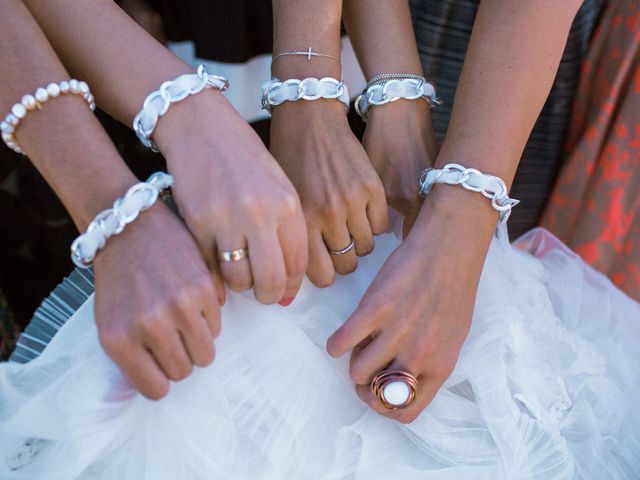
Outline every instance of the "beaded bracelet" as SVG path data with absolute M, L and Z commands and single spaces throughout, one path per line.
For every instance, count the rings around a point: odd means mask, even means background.
M 508 196 L 508 190 L 504 181 L 500 178 L 489 174 L 485 174 L 474 168 L 467 168 L 458 164 L 451 163 L 446 165 L 441 169 L 429 168 L 423 171 L 419 177 L 420 196 L 425 197 L 430 193 L 434 185 L 438 183 L 442 183 L 452 185 L 459 185 L 468 190 L 479 193 L 491 200 L 492 207 L 499 212 L 500 222 L 502 223 L 507 221 L 513 207 L 520 203 L 520 200 L 513 199 Z
M 20 154 L 25 154 L 15 139 L 15 131 L 21 122 L 27 115 L 31 111 L 42 108 L 43 105 L 52 98 L 56 98 L 63 94 L 73 94 L 82 96 L 89 106 L 92 111 L 95 110 L 94 98 L 86 82 L 72 79 L 71 80 L 50 84 L 45 88 L 38 88 L 33 95 L 29 94 L 22 97 L 21 102 L 13 105 L 11 111 L 0 124 L 0 130 L 3 141 L 11 149 Z
M 71 246 L 71 258 L 75 265 L 81 268 L 89 268 L 92 264 L 98 251 L 103 249 L 109 237 L 122 233 L 127 224 L 132 222 L 144 211 L 154 205 L 160 195 L 170 188 L 173 183 L 173 177 L 163 172 L 156 172 L 145 182 L 138 183 L 129 189 L 123 198 L 117 199 L 114 203 L 112 208 L 105 210 L 98 214 L 88 227 L 87 231 L 75 239 Z
M 159 89 L 148 95 L 144 102 L 142 110 L 135 117 L 133 123 L 133 129 L 141 143 L 155 152 L 160 152 L 157 146 L 151 138 L 160 117 L 164 116 L 170 108 L 171 104 L 179 102 L 191 95 L 197 94 L 205 89 L 212 88 L 225 91 L 230 84 L 226 78 L 208 73 L 204 65 L 200 65 L 195 74 L 188 74 L 182 75 L 171 81 L 164 82 Z

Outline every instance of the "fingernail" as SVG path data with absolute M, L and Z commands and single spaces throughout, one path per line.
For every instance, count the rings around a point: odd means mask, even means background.
M 295 297 L 290 297 L 286 298 L 283 298 L 279 303 L 280 306 L 286 307 L 288 306 L 294 301 Z

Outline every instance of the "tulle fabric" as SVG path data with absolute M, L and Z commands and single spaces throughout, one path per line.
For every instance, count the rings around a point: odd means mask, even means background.
M 493 242 L 482 276 L 472 327 L 454 371 L 430 406 L 411 425 L 403 425 L 375 414 L 357 399 L 348 373 L 347 359 L 331 359 L 323 349 L 327 336 L 348 317 L 387 256 L 400 243 L 392 233 L 378 238 L 375 254 L 360 261 L 357 272 L 320 291 L 306 281 L 295 303 L 288 308 L 259 306 L 249 294 L 231 294 L 223 310 L 223 332 L 217 343 L 218 356 L 213 365 L 172 386 L 169 396 L 155 403 L 134 392 L 100 348 L 93 320 L 93 296 L 58 331 L 41 355 L 25 364 L 7 363 L 0 366 L 0 479 L 30 479 L 170 480 L 391 479 L 509 479 L 640 479 L 640 421 L 638 412 L 640 357 L 640 306 L 614 288 L 606 278 L 592 270 L 545 230 L 534 230 L 518 242 L 515 248 L 497 237 Z

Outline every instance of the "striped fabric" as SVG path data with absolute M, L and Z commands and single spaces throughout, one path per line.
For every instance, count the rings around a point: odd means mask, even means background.
M 509 222 L 510 237 L 514 238 L 536 226 L 559 168 L 572 105 L 577 86 L 581 62 L 586 55 L 590 39 L 605 0 L 586 0 L 574 22 L 553 88 L 529 140 L 519 166 L 511 193 L 523 202 L 514 210 Z M 439 140 L 443 140 L 449 120 L 456 87 L 461 71 L 473 24 L 480 0 L 410 0 L 414 26 L 423 67 L 427 75 L 438 87 L 439 96 L 447 100 L 444 105 L 432 111 L 434 126 Z

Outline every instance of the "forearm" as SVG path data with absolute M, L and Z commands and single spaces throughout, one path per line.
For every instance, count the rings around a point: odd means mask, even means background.
M 21 122 L 15 133 L 17 141 L 43 176 L 56 192 L 80 229 L 85 228 L 96 213 L 107 207 L 136 180 L 121 160 L 117 152 L 84 100 L 76 95 L 64 95 L 49 101 L 41 110 L 31 111 Z M 6 112 L 25 95 L 49 84 L 69 79 L 68 74 L 58 59 L 35 21 L 19 0 L 4 0 L 0 7 L 0 43 L 3 47 L 3 67 L 0 71 L 0 111 Z
M 501 177 L 508 186 L 512 183 L 523 149 L 551 88 L 574 16 L 579 5 L 577 0 L 559 3 L 552 0 L 483 0 L 478 11 L 453 107 L 452 116 L 443 145 L 436 160 L 436 168 L 449 163 L 456 163 Z M 436 187 L 429 196 L 416 224 L 419 231 L 429 232 L 429 218 L 436 219 L 431 231 L 446 222 L 450 233 L 440 232 L 446 237 L 455 238 L 457 247 L 466 242 L 465 250 L 478 276 L 498 217 L 490 202 L 477 193 L 445 185 Z
M 367 79 L 383 73 L 406 73 L 424 75 L 418 53 L 407 0 L 345 0 L 343 10 L 343 20 L 362 69 Z
M 451 119 L 437 162 L 439 166 L 453 161 L 502 177 L 507 183 L 511 183 L 526 142 L 548 95 L 555 77 L 573 19 L 581 2 L 577 1 L 557 2 L 553 0 L 522 1 L 518 0 L 483 0 L 478 11 L 462 74 L 458 86 Z
M 179 59 L 154 39 L 132 20 L 112 0 L 83 0 L 81 8 L 76 0 L 27 0 L 25 2 L 42 27 L 50 41 L 71 73 L 82 77 L 93 86 L 97 103 L 105 111 L 127 125 L 131 125 L 133 119 L 142 107 L 144 99 L 164 82 L 185 73 L 192 73 L 193 69 Z M 198 102 L 193 102 L 189 99 L 172 107 L 157 127 L 154 138 L 162 146 L 168 142 L 165 138 L 175 133 L 175 129 L 189 126 L 185 105 L 192 107 L 199 104 L 217 108 L 216 101 L 222 100 L 222 96 L 213 89 L 203 96 L 199 96 Z
M 310 47 L 316 52 L 340 58 L 340 29 L 342 0 L 273 0 L 274 28 L 274 56 L 284 52 L 297 51 L 305 51 Z M 304 56 L 284 56 L 279 58 L 273 63 L 272 74 L 280 79 L 314 77 L 320 78 L 326 76 L 340 79 L 341 71 L 339 62 L 325 57 L 311 57 L 311 61 Z

